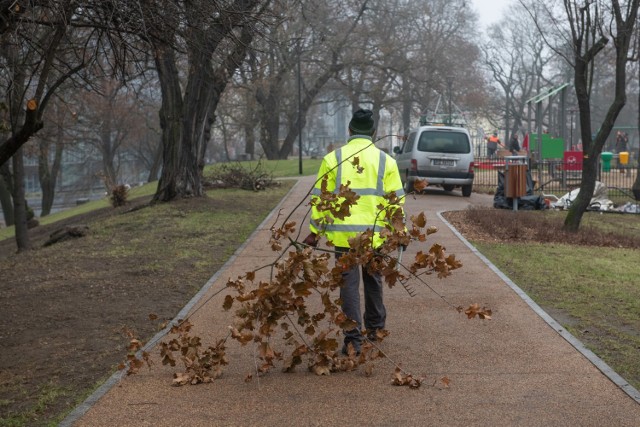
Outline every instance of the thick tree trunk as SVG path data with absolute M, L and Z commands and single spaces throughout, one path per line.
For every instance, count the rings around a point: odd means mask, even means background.
M 269 94 L 263 94 L 259 89 L 256 97 L 260 108 L 259 114 L 261 126 L 260 131 L 261 135 L 260 142 L 266 157 L 270 160 L 274 160 L 279 159 L 280 148 L 279 143 L 280 111 L 280 104 L 273 92 L 278 90 L 272 88 Z
M 168 45 L 160 44 L 155 49 L 155 61 L 161 86 L 162 98 L 162 105 L 159 113 L 162 132 L 162 150 L 163 166 L 157 190 L 153 198 L 153 202 L 174 200 L 179 194 L 178 185 L 182 135 L 182 103 L 183 103 L 178 71 L 175 62 L 174 50 Z
M 25 197 L 24 180 L 24 166 L 22 148 L 20 148 L 14 155 L 12 159 L 13 163 L 13 175 L 14 179 L 13 194 L 14 206 L 15 228 L 15 236 L 18 252 L 21 252 L 30 249 L 31 246 L 28 234 L 27 219 L 27 209 Z
M 178 187 L 178 191 L 181 196 L 194 196 L 199 197 L 204 195 L 201 180 L 201 172 L 204 166 L 205 143 L 206 126 L 210 116 L 212 65 L 209 52 L 203 51 L 202 47 L 197 45 L 191 49 L 189 56 L 189 75 L 183 100 L 183 123 L 180 168 L 183 175 Z M 195 40 L 201 40 L 205 36 L 201 36 Z

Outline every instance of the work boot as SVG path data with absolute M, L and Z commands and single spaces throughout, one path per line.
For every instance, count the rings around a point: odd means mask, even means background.
M 360 343 L 351 341 L 353 342 L 345 343 L 343 346 L 341 351 L 343 355 L 348 356 L 349 356 L 351 352 L 353 352 L 352 354 L 358 357 L 361 353 L 361 348 Z

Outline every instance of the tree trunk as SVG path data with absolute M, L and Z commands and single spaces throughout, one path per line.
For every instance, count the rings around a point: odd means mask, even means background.
M 107 192 L 110 192 L 118 183 L 117 169 L 115 160 L 117 145 L 113 139 L 113 119 L 112 110 L 111 107 L 103 118 L 99 135 L 100 140 L 99 145 L 102 157 L 102 170 L 105 187 Z M 110 107 L 114 106 L 113 100 L 116 94 L 111 94 Z
M 31 246 L 28 234 L 27 219 L 27 210 L 25 197 L 24 180 L 24 171 L 23 152 L 21 147 L 14 155 L 12 159 L 13 163 L 13 175 L 14 179 L 13 194 L 14 206 L 15 228 L 15 236 L 18 252 L 21 252 L 30 249 Z
M 153 202 L 173 200 L 178 194 L 177 183 L 179 171 L 179 158 L 181 151 L 181 143 L 182 127 L 181 123 L 182 107 L 182 96 L 178 72 L 175 62 L 175 55 L 170 45 L 162 44 L 155 48 L 155 61 L 161 86 L 162 98 L 162 105 L 159 113 L 162 132 L 162 150 L 163 166 L 157 190 L 153 198 Z
M 39 159 L 39 179 L 42 192 L 41 205 L 41 217 L 49 215 L 53 205 L 55 197 L 55 190 L 62 161 L 62 156 L 64 145 L 62 140 L 63 136 L 62 129 L 58 129 L 56 137 L 54 160 L 52 166 L 49 168 L 49 144 L 43 141 L 40 142 Z
M 306 124 L 306 116 L 315 98 L 327 82 L 343 68 L 343 66 L 334 64 L 316 79 L 313 85 L 304 94 L 300 107 L 300 113 L 296 120 L 290 121 L 287 134 L 281 147 L 278 154 L 280 159 L 286 159 L 289 154 L 291 153 L 294 143 L 299 135 L 299 130 L 303 128 Z M 298 121 L 300 121 L 300 125 L 298 125 Z
M 589 99 L 588 80 L 589 63 L 581 57 L 578 58 L 574 67 L 574 83 L 575 87 L 580 119 L 580 132 L 583 144 L 583 168 L 579 194 L 576 199 L 571 205 L 564 222 L 564 228 L 570 231 L 578 231 L 583 216 L 591 200 L 595 186 L 595 182 L 597 175 L 597 156 L 594 142 L 592 139 L 590 103 Z
M 207 108 L 208 112 L 206 119 L 205 117 L 203 140 L 200 149 L 198 157 L 199 170 L 202 176 L 204 167 L 206 152 L 211 136 L 211 129 L 215 120 L 215 114 L 223 93 L 235 72 L 246 56 L 254 36 L 254 31 L 251 26 L 245 26 L 242 31 L 239 40 L 236 42 L 235 47 L 227 56 L 220 66 L 212 73 L 214 77 L 207 79 L 211 81 L 207 94 L 208 104 Z
M 211 111 L 210 110 L 212 92 L 211 88 L 212 64 L 209 52 L 197 45 L 189 51 L 189 74 L 183 100 L 183 123 L 180 166 L 182 176 L 178 185 L 178 191 L 181 196 L 194 196 L 199 197 L 204 194 L 201 182 L 201 171 L 204 166 L 204 159 L 200 155 L 204 155 L 206 148 L 205 135 Z M 199 41 L 205 35 L 195 38 Z
M 0 167 L 0 203 L 3 212 L 5 225 L 8 226 L 14 225 L 14 208 L 11 194 L 12 182 L 12 178 L 9 169 L 9 165 L 6 163 Z
M 244 152 L 248 155 L 249 160 L 254 160 L 255 154 L 255 124 L 251 123 L 248 123 L 243 126 L 244 130 L 245 138 L 245 148 Z
M 256 96 L 257 101 L 261 108 L 259 112 L 261 126 L 260 131 L 261 134 L 260 143 L 267 159 L 272 160 L 280 159 L 279 155 L 280 151 L 279 142 L 280 112 L 280 104 L 273 92 L 279 91 L 272 87 L 269 94 L 265 94 L 259 89 Z
M 402 115 L 403 135 L 407 137 L 411 129 L 412 102 L 411 93 L 411 87 L 408 78 L 403 77 L 408 73 L 403 74 L 402 93 Z
M 0 165 L 4 164 L 38 131 L 43 127 L 43 123 L 38 117 L 38 103 L 33 98 L 27 102 L 27 110 L 24 122 L 21 128 L 14 134 L 2 143 L 0 145 Z
M 158 180 L 159 175 L 162 162 L 163 146 L 161 142 L 157 147 L 153 157 L 153 162 L 151 166 L 147 180 L 147 182 L 152 182 Z

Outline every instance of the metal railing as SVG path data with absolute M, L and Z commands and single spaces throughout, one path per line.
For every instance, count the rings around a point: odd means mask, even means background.
M 582 169 L 576 163 L 559 160 L 544 160 L 537 163 L 529 158 L 529 170 L 534 183 L 534 192 L 541 194 L 552 194 L 559 197 L 574 189 L 579 188 L 582 177 Z M 597 179 L 614 191 L 619 192 L 621 196 L 627 195 L 630 199 L 634 199 L 631 189 L 637 174 L 637 163 L 633 161 L 623 165 L 614 160 L 608 169 L 600 166 Z M 505 159 L 501 158 L 475 157 L 475 167 L 474 192 L 494 193 L 498 184 L 498 171 L 505 172 Z

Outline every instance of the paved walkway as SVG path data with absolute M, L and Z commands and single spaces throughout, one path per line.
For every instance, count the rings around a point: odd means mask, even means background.
M 470 320 L 458 313 L 423 285 L 415 284 L 416 296 L 411 298 L 400 286 L 385 292 L 388 315 L 387 327 L 392 334 L 380 345 L 390 359 L 416 375 L 425 375 L 429 384 L 415 390 L 389 384 L 395 366 L 387 361 L 377 361 L 372 377 L 366 377 L 362 371 L 319 377 L 302 369 L 290 375 L 275 370 L 266 376 L 247 383 L 243 381 L 254 365 L 253 349 L 230 341 L 228 353 L 231 364 L 225 368 L 223 377 L 209 385 L 170 387 L 173 369 L 161 366 L 154 348 L 155 368 L 118 381 L 115 377 L 61 425 L 95 426 L 330 425 L 416 426 L 481 425 L 504 426 L 640 426 L 640 404 L 626 393 L 621 386 L 638 399 L 637 391 L 614 376 L 621 384 L 616 384 L 555 330 L 565 333 L 559 325 L 549 325 L 509 284 L 499 272 L 485 262 L 437 216 L 438 211 L 463 209 L 470 204 L 490 204 L 491 197 L 475 194 L 470 198 L 433 191 L 407 201 L 406 207 L 409 215 L 425 211 L 429 222 L 440 229 L 429 243 L 439 242 L 463 261 L 464 267 L 445 280 L 428 277 L 428 284 L 454 304 L 465 305 L 476 302 L 493 308 L 493 321 Z M 214 276 L 197 302 L 187 309 L 197 308 L 225 285 L 227 279 L 271 262 L 274 254 L 268 249 L 268 229 L 276 219 L 272 215 L 220 273 Z M 210 300 L 192 316 L 195 332 L 207 343 L 224 336 L 232 318 L 221 309 L 225 291 Z M 301 201 L 313 182 L 310 177 L 300 181 L 281 206 L 283 212 L 288 212 Z M 431 387 L 429 382 L 444 376 L 451 380 L 449 388 Z M 419 249 L 414 242 L 407 256 Z

